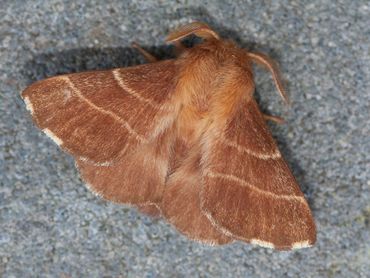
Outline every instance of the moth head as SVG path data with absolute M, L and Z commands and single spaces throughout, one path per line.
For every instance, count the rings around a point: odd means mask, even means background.
M 222 40 L 217 33 L 210 28 L 207 24 L 200 22 L 194 22 L 180 27 L 168 35 L 166 39 L 166 43 L 174 43 L 178 45 L 179 41 L 191 35 L 195 35 L 205 40 L 207 42 L 199 45 L 196 49 L 200 50 L 207 50 L 208 53 L 212 53 L 213 58 L 225 67 L 224 71 L 229 73 L 233 69 L 240 70 L 247 74 L 249 80 L 253 80 L 252 63 L 258 64 L 266 68 L 272 73 L 273 79 L 280 95 L 287 105 L 291 104 L 290 103 L 289 99 L 284 89 L 281 79 L 278 67 L 274 61 L 265 54 L 250 52 L 239 47 L 231 40 Z M 199 52 L 195 51 L 193 55 L 195 59 L 199 59 Z
M 220 40 L 220 39 L 219 35 L 210 28 L 207 24 L 200 22 L 194 22 L 180 27 L 169 34 L 166 39 L 166 42 L 171 43 L 176 42 L 191 35 L 195 35 L 206 40 Z

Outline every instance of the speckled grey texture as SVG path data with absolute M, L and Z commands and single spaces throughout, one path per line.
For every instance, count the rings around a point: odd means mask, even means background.
M 328 0 L 304 1 L 210 1 L 202 4 L 198 1 L 117 1 L 10 1 L 2 0 L 0 4 L 0 106 L 1 113 L 0 166 L 1 178 L 0 201 L 0 277 L 27 277 L 31 276 L 54 277 L 188 277 L 370 277 L 370 84 L 370 1 L 332 1 Z M 314 248 L 292 252 L 277 252 L 240 243 L 236 243 L 223 247 L 208 247 L 189 241 L 177 233 L 164 221 L 151 219 L 138 213 L 134 210 L 100 200 L 84 188 L 70 156 L 62 152 L 34 126 L 19 96 L 20 91 L 34 81 L 60 73 L 131 65 L 144 62 L 142 58 L 129 47 L 134 39 L 163 58 L 166 50 L 162 42 L 170 29 L 194 19 L 206 21 L 224 36 L 235 39 L 245 48 L 262 50 L 277 60 L 281 66 L 293 105 L 288 110 L 278 98 L 268 73 L 257 69 L 256 74 L 258 99 L 263 110 L 284 116 L 288 122 L 282 126 L 271 125 L 273 133 L 312 207 L 318 230 L 318 242 Z

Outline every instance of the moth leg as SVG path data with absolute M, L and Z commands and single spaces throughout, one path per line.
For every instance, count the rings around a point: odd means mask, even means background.
M 132 45 L 132 47 L 138 50 L 145 58 L 149 63 L 156 62 L 158 61 L 158 59 L 147 51 L 145 50 L 139 45 L 135 42 L 133 42 Z
M 274 116 L 266 114 L 263 113 L 263 116 L 266 121 L 272 121 L 278 124 L 283 124 L 285 122 L 283 118 L 276 116 Z

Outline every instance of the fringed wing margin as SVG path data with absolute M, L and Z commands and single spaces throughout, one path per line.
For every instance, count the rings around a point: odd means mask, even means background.
M 153 216 L 157 216 L 161 215 L 160 204 L 162 197 L 170 162 L 171 146 L 173 139 L 173 133 L 170 128 L 157 137 L 153 142 L 143 144 L 137 147 L 135 151 L 129 153 L 117 161 L 114 165 L 106 167 L 93 165 L 81 160 L 76 160 L 76 165 L 80 173 L 82 178 L 86 183 L 88 188 L 103 198 L 114 202 L 137 206 L 141 211 Z
M 170 150 L 172 135 L 171 126 L 176 116 L 172 95 L 176 84 L 177 69 L 173 59 L 129 68 L 71 74 L 59 76 L 40 81 L 28 87 L 22 94 L 24 100 L 36 124 L 64 150 L 76 157 L 76 165 L 89 189 L 106 199 L 116 202 L 137 205 L 141 209 L 153 215 L 160 214 L 158 203 L 161 197 L 168 169 Z
M 117 158 L 134 149 L 134 146 L 148 142 L 159 133 L 160 129 L 169 124 L 172 110 L 171 105 L 167 105 L 174 89 L 176 67 L 173 60 L 126 68 L 120 68 L 112 70 L 87 72 L 63 75 L 36 82 L 23 91 L 22 96 L 37 125 L 63 149 L 77 158 L 99 165 L 106 165 L 114 162 Z
M 231 242 L 233 239 L 215 227 L 206 216 L 202 213 L 200 205 L 200 194 L 202 178 L 202 169 L 200 165 L 201 156 L 199 143 L 189 147 L 185 145 L 179 137 L 174 146 L 174 155 L 172 156 L 170 169 L 171 171 L 166 183 L 161 204 L 161 210 L 166 220 L 170 223 L 180 232 L 191 239 L 209 245 L 219 245 Z
M 202 163 L 203 167 L 203 182 L 200 196 L 202 211 L 219 230 L 238 239 L 265 247 L 283 250 L 310 247 L 316 241 L 316 229 L 309 207 L 296 181 L 278 149 L 266 125 L 263 117 L 255 101 L 251 99 L 243 101 L 234 116 L 228 120 L 224 127 L 210 129 L 204 138 Z

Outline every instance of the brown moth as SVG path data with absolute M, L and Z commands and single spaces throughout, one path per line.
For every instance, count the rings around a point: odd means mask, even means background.
M 283 99 L 287 100 L 275 65 L 266 55 L 245 51 L 229 40 L 223 40 L 204 23 L 195 22 L 184 26 L 173 32 L 167 38 L 167 42 L 175 43 L 180 53 L 177 59 L 158 61 L 151 55 L 135 45 L 151 63 L 132 67 L 61 75 L 37 82 L 25 89 L 22 96 L 37 125 L 63 149 L 75 157 L 77 166 L 89 189 L 107 200 L 132 205 L 149 214 L 162 216 L 182 233 L 194 240 L 214 245 L 239 240 L 265 247 L 282 250 L 302 248 L 312 246 L 316 239 L 316 228 L 308 205 L 296 181 L 283 158 L 264 121 L 271 120 L 280 121 L 277 117 L 264 115 L 260 110 L 253 96 L 255 85 L 253 79 L 252 62 L 264 66 L 271 71 L 277 88 Z M 203 38 L 203 42 L 191 48 L 185 48 L 179 41 L 193 34 Z

